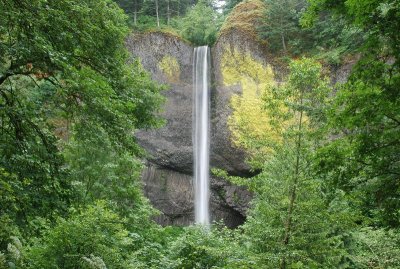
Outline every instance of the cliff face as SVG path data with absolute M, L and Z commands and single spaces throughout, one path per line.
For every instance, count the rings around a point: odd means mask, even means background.
M 139 131 L 136 136 L 139 143 L 149 154 L 147 167 L 143 173 L 144 189 L 146 195 L 155 207 L 163 213 L 156 218 L 158 222 L 164 225 L 185 225 L 193 223 L 194 215 L 192 178 L 193 170 L 192 125 L 193 89 L 192 91 L 193 47 L 173 35 L 157 32 L 138 35 L 132 35 L 127 42 L 128 49 L 134 57 L 139 58 L 145 69 L 149 71 L 154 79 L 168 86 L 169 90 L 165 90 L 166 102 L 162 115 L 166 120 L 165 126 L 159 129 Z M 244 154 L 232 146 L 226 122 L 229 112 L 221 107 L 229 107 L 229 99 L 224 99 L 212 88 L 211 135 L 210 161 L 212 167 L 222 168 L 233 174 L 248 174 L 248 167 L 244 162 Z M 251 194 L 244 189 L 230 184 L 223 180 L 211 177 L 211 213 L 214 220 L 224 219 L 225 225 L 235 227 L 243 222 Z M 216 80 L 213 84 L 220 84 Z M 230 91 L 234 88 L 225 90 Z
M 139 143 L 149 153 L 147 167 L 143 173 L 144 191 L 154 206 L 162 212 L 156 219 L 162 225 L 187 225 L 193 223 L 194 218 L 192 125 L 193 97 L 192 75 L 193 65 L 193 47 L 178 37 L 170 34 L 158 32 L 151 32 L 146 34 L 132 35 L 127 41 L 127 46 L 134 58 L 138 58 L 155 80 L 168 86 L 169 90 L 165 91 L 166 101 L 162 115 L 166 120 L 166 125 L 160 129 L 140 131 L 135 134 Z M 235 122 L 245 119 L 244 128 L 254 131 L 250 135 L 256 139 L 262 139 L 270 133 L 267 115 L 261 110 L 262 106 L 260 96 L 268 86 L 278 83 L 284 75 L 285 71 L 275 64 L 264 45 L 256 39 L 255 27 L 264 7 L 260 0 L 248 0 L 238 5 L 227 20 L 216 43 L 211 51 L 212 65 L 211 108 L 211 127 L 210 166 L 226 170 L 231 175 L 247 176 L 251 174 L 249 166 L 245 163 L 246 155 L 233 141 L 240 140 L 240 134 L 235 133 Z M 234 186 L 219 178 L 211 177 L 211 213 L 213 221 L 223 219 L 227 226 L 235 227 L 244 222 L 251 195 L 245 188 Z M 332 81 L 345 81 L 353 64 L 348 64 L 333 71 Z
M 146 34 L 132 35 L 127 41 L 128 49 L 135 58 L 139 58 L 142 64 L 151 74 L 153 79 L 170 87 L 164 94 L 167 100 L 162 115 L 166 120 L 166 125 L 160 129 L 141 131 L 137 132 L 136 136 L 140 145 L 146 149 L 149 154 L 147 167 L 143 173 L 144 191 L 154 206 L 163 213 L 156 220 L 162 224 L 186 225 L 193 223 L 194 215 L 192 176 L 193 172 L 192 130 L 193 91 L 192 87 L 193 47 L 174 35 L 157 32 L 151 32 Z M 256 90 L 265 87 L 266 78 L 273 79 L 272 72 L 267 62 L 268 57 L 262 52 L 266 51 L 257 40 L 254 28 L 258 17 L 262 14 L 262 3 L 257 0 L 252 0 L 238 6 L 227 21 L 218 40 L 212 50 L 211 125 L 210 166 L 226 170 L 230 175 L 250 175 L 245 153 L 233 144 L 233 134 L 228 122 L 233 112 L 231 108 L 232 97 L 243 95 L 253 97 L 260 93 Z M 245 188 L 234 186 L 219 178 L 211 177 L 211 195 L 210 199 L 212 220 L 223 220 L 227 226 L 234 227 L 244 222 L 251 195 Z M 250 113 L 257 117 L 257 111 L 251 109 Z
M 150 33 L 141 35 L 135 35 L 128 39 L 127 44 L 129 50 L 133 56 L 139 58 L 145 69 L 151 73 L 153 79 L 170 87 L 165 91 L 166 101 L 162 115 L 167 121 L 165 127 L 159 129 L 146 131 L 141 131 L 136 134 L 138 141 L 149 153 L 151 162 L 160 166 L 185 173 L 191 173 L 192 169 L 192 92 L 192 60 L 193 48 L 175 36 L 159 33 Z

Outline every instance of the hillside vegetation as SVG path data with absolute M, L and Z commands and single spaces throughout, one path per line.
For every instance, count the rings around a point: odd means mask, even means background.
M 218 0 L 160 0 L 1 0 L 0 9 L 0 268 L 128 268 L 230 268 L 360 268 L 400 268 L 400 2 L 396 0 L 227 0 L 221 7 Z M 248 151 L 248 163 L 258 174 L 250 178 L 235 177 L 214 168 L 214 174 L 250 189 L 255 194 L 246 222 L 235 230 L 228 229 L 221 223 L 214 223 L 209 230 L 202 227 L 161 227 L 151 220 L 157 213 L 143 195 L 140 179 L 144 153 L 132 135 L 139 129 L 160 127 L 163 122 L 158 113 L 164 101 L 161 93 L 164 87 L 153 81 L 138 61 L 130 59 L 124 43 L 130 31 L 149 31 L 155 28 L 175 32 L 196 45 L 211 45 L 230 31 L 242 31 L 247 38 L 257 40 L 269 55 L 274 55 L 288 72 L 281 82 L 274 81 L 276 70 L 239 51 L 223 56 L 223 80 L 226 85 L 242 84 L 244 93 L 233 96 L 231 103 L 232 113 L 228 123 L 234 139 L 231 143 Z M 339 66 L 350 59 L 358 59 L 346 82 L 333 85 L 327 66 Z M 159 66 L 173 82 L 177 70 L 174 58 L 165 58 Z

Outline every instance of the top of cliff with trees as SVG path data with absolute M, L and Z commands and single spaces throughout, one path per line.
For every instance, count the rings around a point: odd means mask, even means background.
M 128 15 L 131 27 L 134 31 L 158 30 L 174 33 L 191 42 L 195 45 L 212 45 L 217 39 L 219 35 L 225 33 L 227 29 L 238 30 L 248 28 L 253 39 L 256 39 L 262 43 L 268 44 L 268 49 L 277 56 L 292 57 L 303 55 L 315 56 L 330 64 L 338 64 L 349 55 L 354 54 L 364 41 L 365 33 L 363 29 L 354 24 L 347 25 L 345 15 L 337 13 L 320 12 L 318 20 L 311 25 L 304 20 L 308 4 L 307 0 L 284 0 L 280 1 L 238 0 L 221 1 L 217 0 L 132 0 L 115 0 Z

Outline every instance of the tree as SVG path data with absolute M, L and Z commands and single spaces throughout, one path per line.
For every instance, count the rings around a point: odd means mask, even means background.
M 0 166 L 18 195 L 15 208 L 1 211 L 1 218 L 7 214 L 20 228 L 31 225 L 41 217 L 53 219 L 58 215 L 67 213 L 66 209 L 71 205 L 76 195 L 74 189 L 70 184 L 68 170 L 65 166 L 65 159 L 61 153 L 67 140 L 71 138 L 73 131 L 79 132 L 78 126 L 84 126 L 95 132 L 99 130 L 106 135 L 112 148 L 120 153 L 121 149 L 136 157 L 141 151 L 137 145 L 133 136 L 134 129 L 155 126 L 159 120 L 154 114 L 162 101 L 159 92 L 160 88 L 153 82 L 137 61 L 128 62 L 129 56 L 125 49 L 124 40 L 129 31 L 126 22 L 126 17 L 114 3 L 108 0 L 62 1 L 1 1 L 0 6 L 0 120 L 1 125 L 0 142 Z
M 291 181 L 289 184 L 289 198 L 283 243 L 287 247 L 289 244 L 293 233 L 295 218 L 294 219 L 295 204 L 298 204 L 298 193 L 302 186 L 307 186 L 306 180 L 310 181 L 310 186 L 312 189 L 312 174 L 307 174 L 307 165 L 301 163 L 307 160 L 307 145 L 306 145 L 309 133 L 312 132 L 313 124 L 318 123 L 315 118 L 322 111 L 318 111 L 325 100 L 327 94 L 328 86 L 326 78 L 321 79 L 321 66 L 307 59 L 300 61 L 293 61 L 290 66 L 290 73 L 286 88 L 288 96 L 286 97 L 287 103 L 293 114 L 293 134 L 288 133 L 288 139 L 292 141 L 294 149 L 293 163 L 288 167 L 292 172 Z M 280 267 L 285 269 L 287 265 L 287 257 L 283 256 Z M 308 189 L 311 194 L 319 190 Z M 315 198 L 318 202 L 318 197 Z M 290 154 L 288 156 L 290 161 Z M 306 119 L 307 115 L 309 119 Z
M 59 219 L 55 227 L 48 230 L 45 237 L 26 252 L 25 265 L 32 268 L 126 268 L 124 262 L 125 252 L 132 247 L 133 241 L 129 236 L 129 232 L 124 228 L 124 220 L 117 214 L 108 208 L 106 202 L 102 201 L 87 208 L 80 213 L 76 212 L 67 220 L 63 219 Z
M 163 1 L 155 0 L 144 0 L 140 11 L 140 15 L 138 18 L 139 24 L 142 24 L 141 27 L 146 29 L 147 28 L 156 26 L 158 28 L 162 27 L 162 25 L 170 25 L 172 21 L 172 18 L 181 17 L 185 15 L 188 9 L 195 5 L 199 1 L 195 0 L 167 0 Z M 124 0 L 118 0 L 121 1 L 126 1 Z
M 71 139 L 65 146 L 63 153 L 65 157 L 66 165 L 71 173 L 69 177 L 77 192 L 77 203 L 81 206 L 87 206 L 93 204 L 98 200 L 104 200 L 112 203 L 112 208 L 115 212 L 129 220 L 126 227 L 132 227 L 136 225 L 138 220 L 136 215 L 140 212 L 141 222 L 143 230 L 147 224 L 146 222 L 155 211 L 151 207 L 148 201 L 144 197 L 141 191 L 141 181 L 142 163 L 134 154 L 121 148 L 113 147 L 110 138 L 106 133 L 104 129 L 86 125 L 82 123 L 77 123 L 74 128 Z
M 313 60 L 304 58 L 292 61 L 289 68 L 290 73 L 286 82 L 280 86 L 271 88 L 265 91 L 263 101 L 264 113 L 269 116 L 269 123 L 274 130 L 275 135 L 280 135 L 281 139 L 271 139 L 269 135 L 256 137 L 247 135 L 253 131 L 249 128 L 237 130 L 246 133 L 240 137 L 246 140 L 245 144 L 250 147 L 263 145 L 270 148 L 268 152 L 257 149 L 256 153 L 265 155 L 258 159 L 263 160 L 260 174 L 251 179 L 234 180 L 250 187 L 257 194 L 244 229 L 251 251 L 259 255 L 259 263 L 272 268 L 316 268 L 320 267 L 329 268 L 337 268 L 346 254 L 341 237 L 346 229 L 352 226 L 353 217 L 346 212 L 348 207 L 342 193 L 337 193 L 327 198 L 324 188 L 324 183 L 312 168 L 316 148 L 323 140 L 323 134 L 319 131 L 324 122 L 324 106 L 330 89 L 328 79 L 322 75 L 322 66 Z M 268 143 L 260 141 L 250 141 L 261 138 L 268 140 Z
M 284 53 L 288 52 L 290 43 L 300 36 L 299 34 L 303 35 L 308 34 L 300 29 L 299 20 L 302 9 L 306 6 L 306 0 L 283 0 L 281 1 L 265 0 L 266 9 L 264 18 L 261 25 L 258 30 L 260 37 L 267 40 L 273 50 L 277 50 L 281 49 Z
M 144 0 L 117 0 L 114 2 L 118 3 L 118 4 L 128 15 L 133 16 L 133 25 L 136 26 L 137 26 L 138 22 L 138 16 L 140 15 L 144 2 Z
M 227 0 L 229 1 L 225 1 L 225 5 L 223 7 L 224 14 L 228 14 L 236 5 L 243 1 L 244 0 Z
M 185 17 L 177 21 L 177 26 L 182 36 L 196 45 L 212 45 L 216 41 L 216 37 L 220 22 L 218 20 L 218 15 L 214 9 L 208 4 L 206 0 L 202 0 L 189 10 Z
M 332 186 L 339 188 L 358 198 L 365 216 L 373 218 L 376 225 L 399 227 L 400 221 L 398 208 L 400 207 L 400 195 L 398 183 L 400 156 L 398 151 L 400 124 L 400 112 L 399 108 L 400 96 L 398 89 L 400 85 L 400 65 L 399 58 L 400 52 L 399 45 L 400 35 L 398 30 L 400 26 L 400 4 L 396 1 L 388 1 L 384 3 L 380 1 L 313 1 L 303 19 L 303 23 L 308 25 L 314 21 L 320 10 L 329 10 L 334 13 L 341 13 L 346 16 L 347 24 L 359 27 L 366 32 L 365 43 L 361 50 L 361 57 L 348 82 L 341 86 L 329 113 L 329 125 L 336 138 L 321 149 L 319 165 L 322 174 L 328 175 Z
M 324 11 L 319 14 L 319 20 L 310 27 L 304 27 L 304 22 L 303 15 L 306 11 L 308 4 L 306 0 L 284 0 L 280 1 L 264 0 L 266 8 L 262 18 L 259 22 L 258 32 L 258 36 L 267 43 L 272 52 L 279 52 L 283 54 L 298 55 L 304 54 L 309 55 L 313 55 L 327 63 L 337 65 L 348 55 L 355 52 L 361 45 L 364 39 L 364 32 L 361 28 L 354 25 L 348 25 L 345 20 L 343 14 L 334 14 Z

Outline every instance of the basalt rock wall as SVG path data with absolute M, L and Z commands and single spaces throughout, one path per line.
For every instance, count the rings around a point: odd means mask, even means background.
M 176 36 L 168 33 L 156 32 L 133 34 L 127 41 L 127 46 L 133 58 L 140 60 L 145 69 L 149 71 L 153 79 L 169 87 L 164 93 L 166 102 L 161 113 L 166 121 L 165 126 L 159 129 L 138 131 L 136 135 L 138 142 L 148 153 L 147 166 L 143 174 L 144 192 L 153 204 L 162 213 L 155 218 L 161 225 L 187 225 L 193 223 L 194 219 L 192 121 L 193 103 L 193 46 Z M 261 135 L 267 133 L 262 128 L 266 126 L 267 121 L 263 120 L 260 103 L 254 103 L 268 86 L 280 82 L 287 72 L 268 52 L 267 45 L 259 41 L 255 32 L 255 27 L 264 7 L 260 0 L 247 0 L 238 5 L 227 20 L 216 43 L 211 50 L 212 71 L 211 102 L 211 127 L 210 166 L 223 169 L 232 175 L 251 176 L 251 171 L 245 161 L 247 156 L 244 151 L 232 142 L 235 138 L 230 122 L 236 110 L 237 115 L 245 115 L 256 124 L 252 126 Z M 231 184 L 222 179 L 211 176 L 211 216 L 213 220 L 223 220 L 228 227 L 235 227 L 244 222 L 252 195 L 245 189 Z M 342 82 L 346 80 L 354 63 L 350 63 L 332 69 L 332 82 Z M 241 102 L 235 107 L 231 104 L 234 97 Z
M 150 72 L 153 79 L 167 86 L 168 90 L 163 93 L 166 98 L 166 102 L 161 113 L 166 121 L 166 125 L 158 129 L 137 131 L 136 135 L 138 142 L 148 153 L 147 166 L 143 174 L 144 192 L 155 207 L 161 211 L 161 215 L 157 216 L 155 220 L 164 225 L 187 225 L 193 223 L 194 218 L 193 191 L 192 175 L 193 171 L 192 124 L 193 98 L 192 81 L 193 59 L 193 47 L 178 37 L 170 34 L 159 32 L 151 32 L 149 33 L 132 35 L 127 41 L 127 46 L 133 57 L 139 59 L 146 70 Z M 234 175 L 244 175 L 249 174 L 249 168 L 245 163 L 244 153 L 232 145 L 226 121 L 229 114 L 229 95 L 218 93 L 218 76 L 212 76 L 211 130 L 210 165 L 225 170 Z M 244 221 L 251 195 L 246 189 L 236 186 L 216 177 L 212 177 L 210 201 L 212 220 L 223 220 L 228 227 L 236 227 Z M 225 89 L 225 91 L 238 91 L 237 86 Z M 217 74 L 214 67 L 212 73 Z

